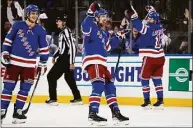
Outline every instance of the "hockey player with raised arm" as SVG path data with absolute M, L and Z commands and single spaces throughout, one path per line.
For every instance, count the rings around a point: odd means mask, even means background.
M 110 73 L 107 68 L 107 51 L 111 50 L 110 49 L 110 46 L 107 34 L 103 28 L 105 28 L 104 26 L 107 19 L 107 11 L 101 8 L 100 8 L 98 3 L 92 3 L 89 8 L 88 13 L 87 11 L 87 16 L 82 23 L 82 31 L 84 36 L 83 39 L 83 69 L 86 70 L 89 76 L 90 80 L 92 84 L 92 92 L 89 98 L 89 113 L 88 118 L 91 123 L 91 124 L 106 125 L 107 121 L 108 120 L 104 118 L 97 115 L 99 111 L 99 107 L 102 93 L 104 92 L 106 97 L 107 103 L 109 106 L 111 110 L 113 119 L 116 123 L 122 122 L 126 124 L 128 124 L 129 118 L 122 115 L 120 112 L 117 101 L 116 94 L 116 89 L 114 83 L 114 81 Z
M 28 96 L 30 89 L 34 82 L 35 75 L 40 73 L 42 76 L 46 71 L 47 67 L 46 65 L 49 55 L 49 51 L 48 46 L 46 40 L 46 33 L 45 29 L 38 25 L 37 21 L 39 14 L 39 8 L 35 5 L 28 5 L 26 9 L 26 17 L 27 17 L 26 21 L 22 21 L 14 23 L 12 27 L 8 33 L 3 43 L 2 58 L 2 64 L 6 66 L 6 70 L 3 82 L 4 82 L 4 87 L 2 91 L 1 98 L 1 119 L 5 118 L 7 111 L 9 105 L 12 97 L 12 93 L 14 89 L 19 77 L 20 79 L 20 89 L 17 94 L 16 101 L 14 106 L 13 119 L 13 123 L 24 123 L 27 118 L 22 112 L 24 106 Z M 40 57 L 40 60 L 37 67 L 36 65 L 37 57 L 39 53 Z
M 139 44 L 139 56 L 143 56 L 143 59 L 141 71 L 141 76 L 140 74 L 141 80 L 143 93 L 144 99 L 144 104 L 140 105 L 143 107 L 148 107 L 151 105 L 150 96 L 150 91 L 149 82 L 150 78 L 151 78 L 154 84 L 157 95 L 157 102 L 152 106 L 157 107 L 163 106 L 164 102 L 163 101 L 163 89 L 162 82 L 163 68 L 165 61 L 165 56 L 164 51 L 162 45 L 162 40 L 161 40 L 163 33 L 163 28 L 161 24 L 160 23 L 159 15 L 155 10 L 155 9 L 150 6 L 152 8 L 149 8 L 148 13 L 146 17 L 146 24 L 142 23 L 142 21 L 138 19 L 138 15 L 136 11 L 134 10 L 133 6 L 129 6 L 129 9 L 125 11 L 125 15 L 132 23 L 134 28 L 135 27 L 141 34 L 140 40 L 141 38 L 141 40 Z

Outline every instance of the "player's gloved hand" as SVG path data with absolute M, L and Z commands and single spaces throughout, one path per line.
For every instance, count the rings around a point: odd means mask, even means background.
M 121 22 L 120 28 L 126 29 L 126 27 L 130 25 L 129 21 L 124 17 Z
M 47 70 L 47 64 L 45 63 L 39 62 L 38 65 L 37 70 L 37 74 L 41 73 L 40 74 L 40 75 L 44 75 Z
M 3 65 L 7 67 L 10 63 L 10 57 L 9 52 L 5 51 L 3 53 L 2 51 L 2 56 L 1 61 Z
M 96 2 L 95 2 L 91 4 L 87 12 L 88 15 L 93 16 L 94 16 L 94 13 L 98 10 L 100 9 L 100 4 L 99 4 Z
M 146 22 L 148 14 L 153 11 L 156 12 L 155 8 L 153 6 L 147 5 L 146 4 L 145 9 L 147 12 L 148 12 L 143 22 L 144 24 L 148 24 Z
M 125 18 L 129 20 L 133 20 L 138 18 L 138 14 L 137 13 L 133 7 L 133 6 L 130 5 L 128 9 L 124 11 L 126 12 L 124 12 L 125 14 Z
M 147 5 L 146 4 L 145 9 L 148 13 L 154 11 L 156 11 L 154 7 L 149 5 Z
M 125 31 L 123 29 L 122 31 L 118 31 L 115 35 L 120 39 L 126 38 L 125 37 Z

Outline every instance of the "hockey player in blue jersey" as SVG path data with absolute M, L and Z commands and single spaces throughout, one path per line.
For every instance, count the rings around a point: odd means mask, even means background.
M 139 47 L 139 56 L 143 56 L 143 61 L 141 71 L 141 76 L 140 74 L 141 80 L 143 93 L 144 99 L 144 104 L 140 105 L 143 107 L 148 107 L 151 105 L 150 96 L 150 91 L 149 82 L 150 78 L 151 78 L 154 84 L 157 95 L 157 102 L 152 106 L 158 107 L 163 106 L 163 88 L 162 83 L 163 67 L 165 62 L 165 58 L 164 51 L 162 45 L 162 40 L 161 40 L 163 33 L 163 28 L 161 24 L 160 23 L 159 14 L 154 10 L 156 9 L 150 9 L 146 17 L 146 22 L 147 24 L 142 23 L 142 21 L 138 19 L 138 15 L 136 11 L 134 10 L 133 6 L 129 6 L 129 9 L 125 11 L 125 15 L 129 21 L 130 19 L 134 27 L 141 33 Z
M 90 80 L 92 84 L 92 92 L 89 98 L 89 113 L 88 118 L 92 125 L 93 124 L 106 125 L 107 121 L 108 120 L 104 118 L 97 115 L 99 111 L 99 107 L 102 93 L 104 92 L 106 97 L 107 103 L 111 109 L 113 120 L 118 123 L 121 122 L 128 124 L 128 122 L 129 118 L 122 115 L 120 112 L 117 101 L 116 94 L 116 89 L 114 83 L 114 81 L 110 73 L 107 68 L 107 56 L 108 52 L 106 52 L 110 50 L 110 45 L 107 34 L 105 29 L 105 25 L 107 18 L 107 11 L 99 7 L 99 4 L 95 3 L 92 3 L 89 8 L 88 13 L 87 11 L 87 16 L 82 23 L 82 31 L 84 36 L 83 41 L 83 60 L 82 65 L 83 63 L 83 69 L 86 70 L 89 76 Z
M 13 123 L 24 123 L 27 118 L 22 112 L 24 106 L 28 96 L 30 89 L 34 82 L 35 75 L 41 73 L 42 76 L 47 68 L 46 64 L 49 56 L 49 51 L 48 46 L 46 40 L 46 33 L 45 29 L 38 25 L 37 21 L 39 14 L 39 8 L 35 5 L 29 5 L 26 9 L 26 17 L 27 17 L 26 21 L 22 21 L 14 23 L 12 27 L 8 33 L 3 43 L 2 60 L 2 64 L 6 66 L 6 70 L 3 82 L 4 82 L 4 87 L 2 91 L 1 98 L 1 119 L 5 118 L 7 111 L 9 105 L 12 97 L 12 93 L 15 87 L 19 76 L 20 80 L 20 89 L 17 94 L 16 101 L 14 106 L 13 119 Z M 40 60 L 37 67 L 36 65 L 37 57 L 39 53 L 40 57 Z

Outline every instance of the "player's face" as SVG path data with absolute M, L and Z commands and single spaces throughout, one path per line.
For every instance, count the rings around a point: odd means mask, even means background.
M 56 20 L 56 22 L 57 28 L 58 28 L 62 29 L 66 23 L 67 22 L 63 22 L 62 20 Z
M 106 24 L 107 19 L 107 15 L 100 15 L 99 18 L 99 24 L 101 24 L 103 26 L 107 25 Z
M 30 12 L 29 17 L 30 22 L 35 23 L 37 21 L 39 13 L 38 15 L 38 12 Z
M 147 18 L 147 21 L 146 19 L 147 23 L 152 24 L 154 23 L 154 19 L 151 18 Z

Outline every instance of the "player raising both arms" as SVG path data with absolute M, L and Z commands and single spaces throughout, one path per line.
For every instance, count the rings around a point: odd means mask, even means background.
M 165 58 L 164 51 L 162 45 L 162 40 L 161 40 L 163 33 L 163 28 L 161 24 L 160 23 L 159 15 L 153 8 L 149 10 L 147 15 L 146 18 L 146 23 L 148 24 L 143 24 L 138 18 L 138 13 L 134 10 L 133 6 L 129 6 L 129 9 L 125 11 L 125 15 L 128 20 L 131 20 L 132 23 L 134 28 L 135 28 L 142 34 L 140 38 L 143 41 L 140 41 L 139 46 L 139 56 L 143 56 L 143 60 L 141 72 L 141 79 L 142 87 L 144 98 L 144 104 L 140 105 L 143 107 L 149 107 L 151 103 L 150 98 L 150 94 L 149 79 L 152 78 L 152 80 L 155 86 L 155 88 L 157 95 L 157 102 L 152 106 L 158 107 L 163 105 L 163 90 L 162 81 L 163 67 L 165 62 Z
M 106 125 L 107 121 L 108 120 L 97 115 L 98 111 L 99 113 L 99 108 L 101 96 L 103 92 L 104 91 L 106 98 L 108 104 L 111 110 L 112 114 L 113 120 L 120 122 L 128 123 L 129 118 L 122 115 L 120 112 L 117 101 L 116 94 L 116 89 L 114 83 L 114 81 L 110 73 L 107 68 L 107 53 L 110 49 L 110 45 L 106 31 L 104 25 L 106 25 L 107 17 L 107 11 L 99 7 L 99 4 L 95 3 L 92 3 L 89 8 L 87 15 L 82 24 L 82 31 L 84 36 L 83 41 L 83 48 L 84 46 L 83 55 L 83 69 L 86 70 L 90 78 L 90 80 L 92 84 L 92 92 L 89 98 L 89 114 L 88 118 L 93 124 Z
M 48 46 L 46 40 L 46 33 L 45 29 L 38 25 L 37 21 L 39 14 L 39 8 L 35 5 L 29 5 L 26 9 L 26 14 L 27 20 L 14 23 L 12 27 L 8 33 L 3 43 L 2 62 L 7 68 L 5 73 L 4 80 L 4 87 L 2 91 L 1 98 L 1 119 L 5 118 L 7 111 L 9 105 L 12 97 L 12 93 L 15 87 L 19 76 L 20 78 L 20 89 L 17 95 L 16 102 L 14 106 L 13 119 L 13 123 L 24 123 L 27 118 L 22 111 L 28 96 L 30 89 L 34 82 L 34 78 L 36 73 L 36 59 L 38 55 L 37 51 L 39 48 L 40 60 L 37 69 L 37 73 L 43 75 L 47 68 L 46 64 L 49 56 L 49 51 Z

